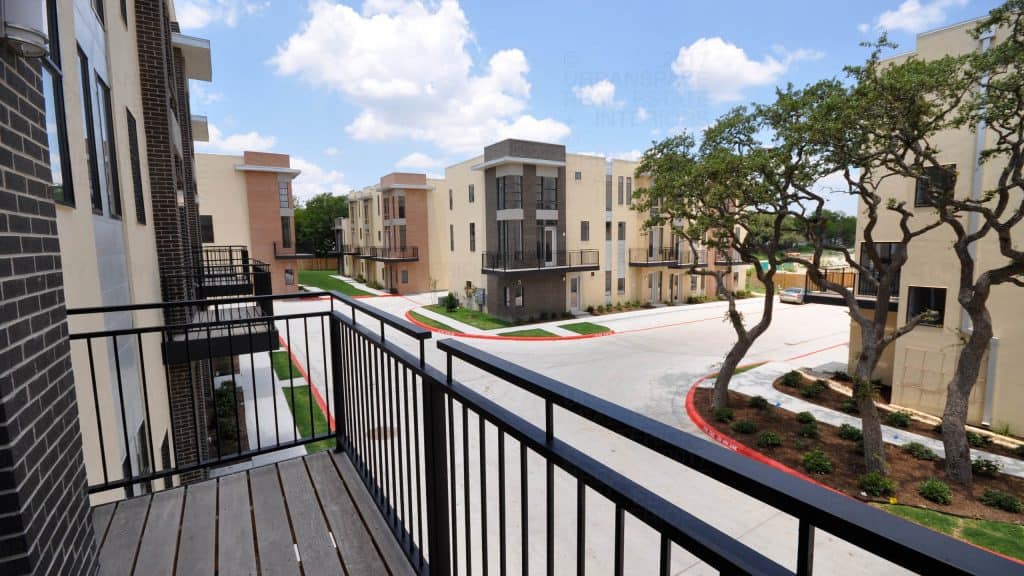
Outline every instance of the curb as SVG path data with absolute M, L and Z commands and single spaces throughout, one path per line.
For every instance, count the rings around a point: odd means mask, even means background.
M 335 423 L 333 413 L 328 410 L 324 399 L 308 374 L 305 368 L 299 361 L 292 350 L 288 346 L 283 337 L 279 335 L 279 341 L 284 350 L 288 352 L 290 359 L 295 365 L 306 381 L 311 390 L 313 396 L 321 411 L 326 417 L 331 431 L 335 432 Z
M 606 332 L 591 334 L 581 334 L 570 336 L 542 336 L 534 337 L 512 336 L 503 336 L 499 334 L 481 334 L 456 332 L 433 327 L 417 320 L 411 315 L 412 309 L 405 312 L 405 318 L 410 322 L 429 331 L 449 336 L 487 340 L 522 341 L 528 341 L 532 342 L 543 341 L 556 341 L 579 340 L 610 336 L 617 333 L 610 329 Z

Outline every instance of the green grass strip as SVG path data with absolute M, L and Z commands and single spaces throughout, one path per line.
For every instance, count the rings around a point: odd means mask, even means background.
M 429 305 L 425 307 L 431 311 L 448 317 L 458 321 L 483 330 L 492 330 L 512 326 L 511 323 L 501 319 L 479 311 L 470 310 L 461 307 L 455 310 L 450 312 L 440 305 Z
M 338 273 L 332 270 L 299 270 L 298 275 L 299 283 L 303 285 L 317 288 L 327 291 L 337 291 L 350 296 L 356 296 L 371 295 L 371 293 L 361 290 L 348 283 L 332 277 Z
M 418 313 L 414 311 L 410 311 L 410 316 L 416 320 L 430 327 L 456 333 L 462 333 L 448 325 Z
M 306 438 L 314 436 L 314 428 L 316 436 L 329 433 L 329 425 L 327 419 L 316 402 L 311 399 L 309 386 L 295 386 L 293 387 L 285 387 L 281 389 L 291 411 L 301 437 Z M 311 443 L 306 445 L 307 454 L 335 448 L 335 438 L 330 438 Z M 311 401 L 313 419 L 311 425 L 310 414 L 310 409 Z
M 501 333 L 500 336 L 530 337 L 550 337 L 556 335 L 542 329 L 527 329 L 523 330 L 513 331 Z
M 971 519 L 909 506 L 882 504 L 881 508 L 891 513 L 931 529 L 1020 560 L 1024 560 L 1024 526 L 1011 523 Z
M 570 324 L 561 325 L 558 327 L 580 334 L 596 334 L 610 332 L 611 330 L 605 326 L 589 322 L 581 322 Z
M 291 360 L 289 352 L 285 350 L 271 351 L 271 357 L 273 368 L 279 380 L 289 380 L 292 378 L 303 378 L 302 374 L 298 368 Z M 289 373 L 289 365 L 291 368 L 291 373 Z

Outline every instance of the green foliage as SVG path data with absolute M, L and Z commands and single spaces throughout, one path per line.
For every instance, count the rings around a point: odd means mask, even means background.
M 1018 497 L 1012 494 L 993 489 L 985 489 L 982 495 L 979 499 L 985 505 L 1013 513 L 1019 513 L 1024 511 L 1024 502 Z
M 847 372 L 843 371 L 834 371 L 833 374 L 833 379 L 840 382 L 852 382 L 852 378 Z
M 862 440 L 863 436 L 862 431 L 857 427 L 847 424 L 842 424 L 838 430 L 838 436 L 843 439 L 854 442 Z
M 940 480 L 934 478 L 930 478 L 921 482 L 919 486 L 918 493 L 924 498 L 930 501 L 940 504 L 947 505 L 952 502 L 952 493 L 948 485 Z
M 791 387 L 795 388 L 801 386 L 803 382 L 803 378 L 801 374 L 795 370 L 787 373 L 783 376 L 780 382 L 783 386 Z
M 890 412 L 885 416 L 885 421 L 888 425 L 905 429 L 909 426 L 911 419 L 910 413 L 899 411 L 897 412 Z
M 221 455 L 227 455 L 239 453 L 239 432 L 238 423 L 245 418 L 238 415 L 238 405 L 237 400 L 242 393 L 233 382 L 225 382 L 215 390 L 215 409 L 217 421 L 216 431 L 219 431 L 220 436 L 219 440 L 220 444 Z
M 773 431 L 764 431 L 759 436 L 757 440 L 757 446 L 764 449 L 768 449 L 780 446 L 782 445 L 782 439 L 780 435 Z
M 731 408 L 727 407 L 721 407 L 723 408 L 718 408 L 713 411 L 713 416 L 716 421 L 724 423 L 731 422 L 734 417 L 734 412 Z
M 969 430 L 965 432 L 968 444 L 972 447 L 979 448 L 983 448 L 993 443 L 992 439 L 986 435 L 980 434 Z
M 296 247 L 299 252 L 311 253 L 321 257 L 337 249 L 336 244 L 335 232 L 333 228 L 336 218 L 347 217 L 348 213 L 348 204 L 346 196 L 337 196 L 324 192 L 315 196 L 294 208 L 294 219 Z
M 449 292 L 442 300 L 442 304 L 445 309 L 450 312 L 454 312 L 459 306 L 459 302 L 457 297 L 455 296 L 453 292 Z
M 886 496 L 894 494 L 896 489 L 896 483 L 890 478 L 877 472 L 871 472 L 858 477 L 858 484 L 859 488 L 870 496 L 875 497 Z
M 815 423 L 816 419 L 812 413 L 806 411 L 802 411 L 804 412 L 797 413 L 795 417 L 798 423 L 805 424 L 811 423 Z
M 803 455 L 803 468 L 810 474 L 820 475 L 829 474 L 833 471 L 833 463 L 823 451 L 819 449 L 815 449 Z
M 928 461 L 938 460 L 936 453 L 926 446 L 918 442 L 911 442 L 902 446 L 902 450 L 919 460 L 930 460 Z
M 817 422 L 807 422 L 809 423 L 802 424 L 798 430 L 798 435 L 805 438 L 814 439 L 820 438 L 820 431 Z
M 687 297 L 686 302 L 688 304 L 697 304 L 709 302 L 717 300 L 715 298 L 703 295 L 692 295 Z
M 1024 458 L 1024 445 L 1020 445 L 1015 448 L 1014 453 L 1017 457 L 1022 458 Z
M 849 398 L 843 400 L 840 406 L 840 410 L 846 413 L 851 414 L 855 414 L 859 413 L 859 408 L 855 399 Z
M 801 395 L 807 398 L 818 398 L 827 388 L 827 384 L 821 380 L 816 380 L 810 384 L 803 386 L 800 390 Z
M 767 410 L 770 406 L 769 402 L 764 397 L 760 396 L 753 396 L 748 401 L 748 406 L 760 410 Z
M 740 434 L 752 434 L 757 431 L 757 427 L 755 423 L 749 420 L 741 420 L 731 423 L 731 429 L 736 432 Z
M 999 473 L 1001 469 L 1001 464 L 994 460 L 981 458 L 977 458 L 972 461 L 972 471 L 977 475 L 993 477 Z

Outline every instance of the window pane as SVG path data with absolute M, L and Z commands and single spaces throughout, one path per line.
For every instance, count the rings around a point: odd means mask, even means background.
M 212 216 L 208 215 L 200 215 L 200 221 L 201 243 L 214 243 L 214 233 Z
M 86 139 L 85 146 L 85 155 L 89 170 L 90 192 L 91 203 L 94 212 L 102 212 L 102 200 L 101 196 L 99 170 L 96 155 L 96 147 L 94 126 L 92 113 L 91 88 L 91 74 L 88 59 L 80 48 L 78 51 L 82 97 L 82 118 L 84 131 Z
M 126 111 L 127 119 L 132 176 L 134 197 L 137 220 L 141 224 L 145 224 L 146 221 L 143 186 L 141 172 L 141 162 L 138 141 L 138 131 L 136 121 L 130 111 Z
M 52 74 L 46 65 L 41 68 L 45 105 L 45 118 L 48 144 L 49 159 L 51 170 L 51 185 L 50 190 L 52 198 L 57 202 L 74 206 L 74 198 L 67 166 L 66 128 L 64 120 L 63 99 L 56 98 L 61 94 L 61 81 L 59 77 Z
M 282 232 L 282 247 L 287 248 L 292 248 L 291 223 L 291 218 L 287 216 L 281 216 Z
M 103 173 L 107 191 L 108 209 L 111 216 L 120 217 L 122 212 L 121 201 L 114 135 L 110 89 L 101 80 L 97 79 L 99 102 L 98 111 L 100 115 L 100 141 L 103 164 Z
M 289 190 L 289 183 L 286 181 L 280 181 L 279 184 L 279 199 L 281 208 L 290 208 Z

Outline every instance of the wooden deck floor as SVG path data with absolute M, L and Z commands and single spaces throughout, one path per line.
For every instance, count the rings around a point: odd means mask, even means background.
M 370 575 L 386 574 L 403 575 L 414 573 L 346 455 L 322 452 L 174 489 L 96 507 L 92 510 L 102 575 L 213 575 L 299 575 L 329 574 Z

